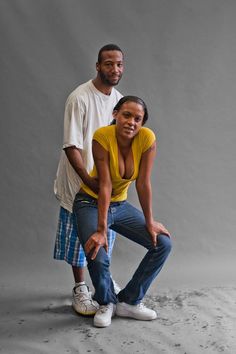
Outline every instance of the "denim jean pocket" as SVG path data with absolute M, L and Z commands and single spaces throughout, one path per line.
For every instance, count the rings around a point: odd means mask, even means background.
M 80 194 L 78 193 L 75 198 L 75 202 L 77 207 L 80 208 L 84 206 L 85 207 L 90 206 L 95 207 L 93 206 L 97 206 L 97 200 L 89 196 L 90 195 Z

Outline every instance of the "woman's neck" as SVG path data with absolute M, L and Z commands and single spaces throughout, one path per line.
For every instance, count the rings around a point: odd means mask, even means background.
M 116 136 L 118 147 L 122 149 L 128 149 L 132 146 L 133 138 L 131 139 L 127 139 L 122 137 L 117 134 L 117 133 L 116 131 Z

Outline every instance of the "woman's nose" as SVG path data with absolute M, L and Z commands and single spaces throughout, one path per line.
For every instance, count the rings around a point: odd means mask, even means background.
M 132 117 L 130 117 L 128 121 L 129 125 L 134 125 L 134 118 Z

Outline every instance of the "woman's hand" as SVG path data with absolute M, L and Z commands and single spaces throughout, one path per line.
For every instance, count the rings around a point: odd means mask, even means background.
M 170 237 L 170 233 L 169 232 L 165 227 L 164 225 L 156 221 L 154 221 L 151 223 L 146 225 L 147 229 L 151 236 L 152 240 L 152 242 L 155 248 L 157 245 L 158 239 L 158 235 L 163 234 L 168 235 L 166 236 Z
M 91 259 L 94 260 L 100 248 L 100 247 L 104 247 L 106 252 L 108 252 L 108 245 L 107 238 L 106 234 L 96 231 L 94 234 L 92 234 L 85 244 L 85 253 L 87 254 L 92 253 L 91 255 Z

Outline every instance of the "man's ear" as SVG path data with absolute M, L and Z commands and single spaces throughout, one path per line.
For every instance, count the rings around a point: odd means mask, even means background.
M 96 63 L 96 71 L 99 71 L 100 69 L 100 65 L 97 61 Z

